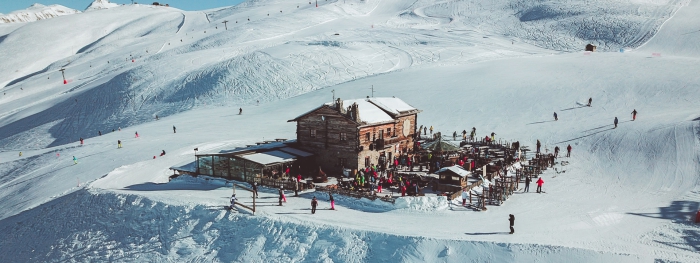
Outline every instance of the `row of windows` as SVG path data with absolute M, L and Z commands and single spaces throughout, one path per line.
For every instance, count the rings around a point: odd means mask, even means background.
M 373 138 L 370 132 L 365 133 L 366 141 L 373 141 L 377 138 Z M 310 129 L 310 137 L 312 138 L 316 138 L 317 134 L 317 130 L 315 129 Z M 341 141 L 346 141 L 347 139 L 347 133 L 341 132 L 339 135 Z M 378 139 L 383 139 L 384 137 L 384 130 L 379 130 L 378 136 Z M 391 136 L 391 128 L 387 128 L 385 133 L 389 136 Z
M 339 135 L 340 141 L 346 141 L 347 139 L 347 133 L 341 132 Z M 310 137 L 315 138 L 316 138 L 316 129 L 310 129 Z

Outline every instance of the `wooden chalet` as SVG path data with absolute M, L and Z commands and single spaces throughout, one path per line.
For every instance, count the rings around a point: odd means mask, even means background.
M 297 146 L 303 150 L 316 154 L 316 160 L 325 172 L 340 174 L 344 168 L 354 170 L 372 165 L 386 165 L 392 158 L 413 148 L 416 129 L 417 115 L 420 111 L 398 98 L 364 98 L 344 101 L 339 98 L 334 102 L 324 104 L 289 121 L 297 123 Z

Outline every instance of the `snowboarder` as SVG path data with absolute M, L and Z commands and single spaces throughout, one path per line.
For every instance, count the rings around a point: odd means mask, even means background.
M 541 193 L 542 191 L 542 186 L 544 183 L 544 179 L 543 181 L 542 177 L 539 177 L 538 181 L 536 182 L 538 186 L 537 187 L 537 193 Z
M 553 115 L 556 122 L 557 120 L 558 122 L 558 117 L 556 112 L 555 111 Z
M 540 153 L 541 143 L 539 140 L 537 140 L 536 145 L 536 153 Z
M 315 214 L 316 208 L 318 204 L 318 202 L 315 196 L 314 196 L 311 202 L 312 210 L 312 214 Z
M 617 128 L 618 123 L 618 119 L 619 118 L 615 117 L 614 122 L 614 128 Z
M 118 140 L 118 149 L 122 148 L 121 140 Z
M 166 153 L 163 149 L 162 152 L 160 155 L 160 156 L 164 156 Z
M 173 124 L 173 132 L 176 133 L 176 128 Z
M 636 120 L 636 118 L 637 112 L 635 108 L 632 113 L 631 113 L 633 118 L 632 121 Z
M 242 113 L 242 108 L 239 108 L 239 115 L 243 114 Z
M 567 146 L 567 156 L 565 157 L 570 157 L 571 152 L 572 148 L 570 144 Z
M 135 133 L 135 138 L 139 138 L 139 135 L 137 131 Z
M 495 141 L 495 135 L 496 135 L 493 131 L 491 134 L 491 141 Z
M 255 181 L 252 185 L 253 194 L 254 198 L 258 198 L 258 195 L 257 184 Z
M 514 224 L 515 218 L 513 214 L 509 214 L 509 219 L 508 219 L 510 223 L 510 234 L 514 234 Z
M 591 107 L 592 99 L 593 98 L 589 98 L 587 106 L 590 107 Z
M 525 181 L 525 185 L 524 192 L 529 192 L 529 185 L 531 181 L 531 178 L 528 176 L 527 176 Z
M 558 154 L 560 150 L 560 149 L 557 145 L 554 149 L 554 154 L 555 158 L 558 158 Z
M 237 195 L 233 194 L 230 199 L 230 204 L 229 209 L 234 209 L 235 207 L 235 203 L 237 200 L 236 196 Z
M 334 198 L 332 194 L 332 193 L 329 192 L 329 199 L 331 206 L 330 210 L 335 210 L 334 205 Z
M 81 136 L 80 140 L 80 144 L 83 145 L 84 144 L 84 140 Z
M 78 164 L 77 158 L 74 156 L 73 157 L 74 164 Z

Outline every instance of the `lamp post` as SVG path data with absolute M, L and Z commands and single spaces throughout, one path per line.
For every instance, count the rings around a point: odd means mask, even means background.
M 194 148 L 195 154 L 195 170 L 197 174 L 199 174 L 199 170 L 198 161 L 197 154 L 198 148 Z

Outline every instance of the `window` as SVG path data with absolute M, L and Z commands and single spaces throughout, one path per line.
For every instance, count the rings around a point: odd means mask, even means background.
M 369 167 L 370 165 L 370 157 L 365 157 L 365 167 Z
M 310 132 L 310 137 L 315 138 L 316 138 L 316 131 L 315 129 L 311 129 Z
M 391 136 L 391 128 L 387 128 L 387 135 L 390 136 Z
M 383 139 L 384 131 L 385 130 L 380 130 L 379 133 L 379 139 Z
M 366 134 L 366 141 L 370 141 L 370 134 L 368 131 Z
M 341 132 L 340 135 L 340 141 L 346 141 L 347 139 L 347 134 L 343 132 Z
M 346 162 L 346 158 L 340 158 L 338 159 L 339 161 L 339 166 L 344 167 L 345 167 Z

